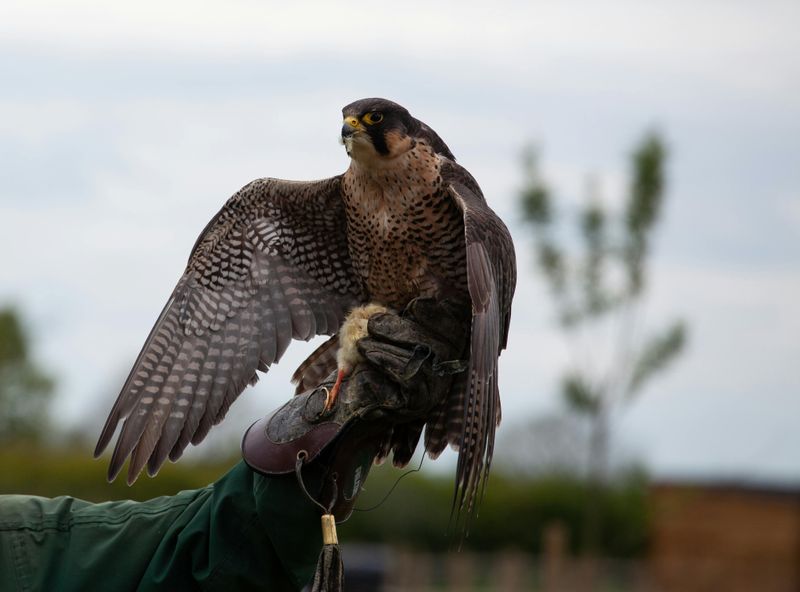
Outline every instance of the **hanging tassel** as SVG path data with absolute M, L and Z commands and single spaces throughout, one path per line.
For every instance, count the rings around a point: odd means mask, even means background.
M 323 541 L 323 547 L 320 554 L 312 586 L 312 592 L 343 592 L 344 579 L 343 566 L 336 530 L 335 517 L 331 514 L 324 514 L 321 518 Z

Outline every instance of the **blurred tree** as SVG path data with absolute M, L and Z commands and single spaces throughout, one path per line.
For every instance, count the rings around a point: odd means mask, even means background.
M 48 408 L 54 385 L 53 379 L 37 366 L 30 358 L 30 342 L 18 313 L 11 307 L 0 309 L 0 440 L 4 445 L 18 440 L 35 441 L 44 433 L 48 425 Z
M 601 201 L 594 183 L 589 183 L 588 198 L 578 213 L 579 246 L 569 252 L 562 245 L 564 234 L 558 231 L 558 217 L 550 191 L 539 172 L 536 151 L 529 147 L 524 153 L 525 185 L 520 195 L 523 218 L 533 228 L 538 266 L 549 286 L 560 326 L 568 339 L 572 360 L 562 379 L 561 393 L 569 408 L 589 419 L 591 431 L 588 441 L 588 485 L 595 494 L 587 496 L 586 518 L 583 536 L 583 548 L 587 553 L 596 550 L 602 535 L 599 529 L 604 520 L 600 513 L 608 474 L 610 429 L 613 413 L 634 400 L 653 377 L 675 360 L 685 345 L 688 332 L 683 321 L 677 320 L 648 335 L 642 335 L 642 302 L 647 283 L 647 258 L 651 251 L 652 235 L 658 222 L 665 196 L 664 166 L 666 158 L 665 144 L 656 133 L 645 135 L 632 154 L 630 187 L 621 209 L 613 210 Z

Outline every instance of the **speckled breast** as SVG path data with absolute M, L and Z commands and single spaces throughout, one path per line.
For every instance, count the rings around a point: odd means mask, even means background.
M 399 310 L 415 297 L 451 298 L 468 300 L 463 215 L 443 184 L 435 160 L 416 158 L 411 153 L 407 162 L 398 162 L 396 166 L 376 171 L 363 171 L 352 165 L 343 178 L 343 193 L 346 206 L 350 252 L 355 268 L 365 285 L 370 300 Z

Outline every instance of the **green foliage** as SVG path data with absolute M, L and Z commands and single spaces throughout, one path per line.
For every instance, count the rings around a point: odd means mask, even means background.
M 665 195 L 664 165 L 667 155 L 663 141 L 656 133 L 647 133 L 631 155 L 631 179 L 628 194 L 620 211 L 606 208 L 593 186 L 577 218 L 578 244 L 563 245 L 555 238 L 565 236 L 556 232 L 557 213 L 537 167 L 536 153 L 528 148 L 524 156 L 525 185 L 520 194 L 522 216 L 534 232 L 537 264 L 550 288 L 559 322 L 570 339 L 574 362 L 561 381 L 561 394 L 569 409 L 589 419 L 592 431 L 587 446 L 588 469 L 587 482 L 592 493 L 584 498 L 584 549 L 591 552 L 602 549 L 605 524 L 617 509 L 607 499 L 608 450 L 614 409 L 631 401 L 650 379 L 676 359 L 687 341 L 687 328 L 679 321 L 644 341 L 638 333 L 640 305 L 647 281 L 647 260 L 653 233 L 660 217 Z
M 553 211 L 549 191 L 539 175 L 537 163 L 537 153 L 533 147 L 527 147 L 523 153 L 523 167 L 526 180 L 521 196 L 521 202 L 525 219 L 535 224 L 544 225 L 550 224 L 553 220 Z
M 563 293 L 566 285 L 566 270 L 563 256 L 560 250 L 553 244 L 543 240 L 539 248 L 538 257 L 538 261 L 541 268 L 550 281 L 551 287 L 554 293 L 559 294 Z
M 591 321 L 614 309 L 625 307 L 640 294 L 645 284 L 645 258 L 649 250 L 650 235 L 659 218 L 664 199 L 665 182 L 663 169 L 667 151 L 658 134 L 650 133 L 645 136 L 632 155 L 631 184 L 628 197 L 619 220 L 612 219 L 600 200 L 593 195 L 579 212 L 578 225 L 583 241 L 583 251 L 570 266 L 565 250 L 555 242 L 553 226 L 557 219 L 552 199 L 539 171 L 536 152 L 530 148 L 525 150 L 523 159 L 525 182 L 519 196 L 523 219 L 531 225 L 535 233 L 538 264 L 553 291 L 561 322 L 565 328 L 573 327 L 582 321 Z M 627 279 L 626 286 L 609 286 L 606 276 L 612 267 L 622 267 Z
M 583 277 L 585 315 L 599 315 L 610 305 L 610 296 L 606 294 L 603 285 L 603 279 L 606 263 L 607 249 L 605 232 L 607 215 L 599 201 L 591 201 L 581 213 L 580 225 L 586 247 L 585 266 Z
M 28 344 L 20 324 L 18 316 L 14 310 L 10 308 L 5 308 L 0 311 L 0 364 L 20 363 L 27 359 Z
M 29 338 L 16 311 L 11 308 L 0 309 L 0 442 L 5 443 L 19 439 L 36 440 L 46 430 L 48 422 L 47 408 L 53 391 L 54 381 L 29 358 Z
M 107 458 L 93 460 L 89 450 L 81 448 L 54 449 L 20 445 L 0 449 L 0 494 L 15 493 L 53 497 L 65 495 L 96 502 L 118 499 L 143 500 L 207 486 L 227 472 L 238 459 L 210 463 L 182 462 L 164 465 L 156 478 L 141 477 L 131 488 L 121 478 L 110 484 L 105 481 Z M 514 548 L 537 553 L 541 551 L 542 532 L 554 520 L 563 523 L 568 531 L 572 551 L 576 552 L 580 545 L 583 505 L 589 489 L 579 478 L 561 475 L 518 478 L 495 470 L 480 510 L 480 515 L 473 521 L 465 548 L 484 551 Z M 340 537 L 350 543 L 366 542 L 402 545 L 421 550 L 446 551 L 458 545 L 458 536 L 449 529 L 449 512 L 452 502 L 452 477 L 414 474 L 402 480 L 384 504 L 372 511 L 356 511 L 350 520 L 340 526 Z M 646 548 L 648 528 L 647 486 L 643 475 L 631 473 L 603 494 L 603 507 L 607 510 L 603 528 L 602 551 L 611 557 L 642 556 Z M 368 508 L 380 503 L 402 473 L 388 465 L 373 468 L 356 508 Z
M 524 219 L 535 227 L 539 233 L 539 238 L 537 248 L 537 262 L 549 283 L 552 291 L 559 295 L 563 294 L 566 284 L 567 276 L 564 257 L 562 252 L 550 237 L 547 229 L 554 220 L 554 212 L 550 193 L 541 177 L 538 168 L 538 156 L 536 150 L 532 147 L 527 147 L 523 154 L 523 169 L 525 177 L 525 183 L 520 196 L 520 201 Z
M 663 163 L 666 157 L 666 149 L 660 137 L 654 133 L 648 133 L 634 152 L 632 158 L 632 183 L 626 213 L 626 220 L 628 229 L 633 236 L 644 237 L 658 219 L 663 199 L 665 184 L 663 170 Z
M 683 322 L 677 321 L 661 333 L 654 335 L 643 345 L 635 362 L 626 394 L 630 396 L 634 395 L 643 387 L 644 383 L 654 375 L 668 366 L 681 353 L 686 341 L 686 328 Z
M 156 478 L 141 477 L 129 488 L 122 477 L 109 484 L 106 479 L 108 458 L 94 460 L 89 449 L 68 447 L 59 449 L 46 448 L 19 443 L 3 447 L 0 451 L 0 494 L 18 493 L 51 497 L 67 495 L 90 501 L 104 501 L 118 499 L 144 500 L 163 495 L 171 495 L 181 490 L 205 487 L 224 474 L 235 462 L 235 458 L 224 462 L 199 464 L 185 461 L 175 464 L 168 464 L 163 467 Z
M 628 273 L 628 293 L 633 296 L 639 294 L 644 286 L 644 260 L 649 250 L 649 234 L 658 220 L 662 206 L 665 186 L 663 168 L 663 162 L 666 157 L 666 149 L 657 134 L 650 133 L 644 138 L 632 156 L 632 180 L 629 198 L 626 206 L 625 217 L 627 233 L 623 254 Z
M 576 553 L 581 547 L 585 501 L 590 491 L 586 483 L 578 477 L 559 475 L 520 478 L 494 471 L 478 517 L 472 523 L 464 547 L 479 551 L 487 551 L 510 548 L 537 553 L 541 553 L 542 537 L 545 527 L 554 522 L 561 522 L 568 530 L 571 552 Z M 458 544 L 458 535 L 449 531 L 448 511 L 452 503 L 452 478 L 414 474 L 404 479 L 385 503 L 372 511 L 356 511 L 351 519 L 340 527 L 340 536 L 351 542 L 392 543 L 438 552 L 449 550 Z M 647 547 L 648 520 L 646 480 L 641 473 L 632 473 L 602 493 L 603 518 L 600 549 L 605 556 L 630 557 L 643 555 Z M 389 467 L 374 468 L 356 508 L 368 508 L 380 502 L 400 474 Z
M 580 413 L 585 413 L 591 415 L 596 413 L 601 402 L 598 395 L 586 381 L 584 377 L 576 373 L 572 372 L 565 375 L 562 382 L 562 393 L 566 402 L 570 408 Z
M 658 134 L 648 132 L 637 146 L 631 157 L 631 181 L 628 195 L 622 211 L 613 216 L 593 192 L 579 212 L 577 223 L 581 240 L 578 253 L 571 253 L 555 239 L 554 227 L 557 217 L 549 192 L 538 169 L 537 154 L 531 147 L 525 150 L 523 159 L 525 183 L 520 195 L 523 218 L 534 230 L 538 266 L 550 287 L 560 324 L 568 332 L 576 332 L 579 328 L 596 325 L 608 316 L 624 327 L 632 326 L 636 305 L 642 295 L 646 282 L 646 257 L 649 252 L 652 233 L 659 219 L 665 194 L 664 162 L 668 153 Z M 687 340 L 687 328 L 677 321 L 669 330 L 643 344 L 636 342 L 632 330 L 620 331 L 617 342 L 603 349 L 617 351 L 618 355 L 602 376 L 590 374 L 589 364 L 571 369 L 562 382 L 562 394 L 569 407 L 582 413 L 599 414 L 612 397 L 618 400 L 629 398 L 644 386 L 648 379 L 676 358 Z M 615 382 L 605 379 L 611 376 Z

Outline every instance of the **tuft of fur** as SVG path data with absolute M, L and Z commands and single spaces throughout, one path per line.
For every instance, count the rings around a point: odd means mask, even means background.
M 386 307 L 375 303 L 371 303 L 364 306 L 356 307 L 347 316 L 338 333 L 339 347 L 337 354 L 337 364 L 339 370 L 348 374 L 361 359 L 356 345 L 359 340 L 368 334 L 367 328 L 369 319 L 376 314 L 389 313 L 394 311 Z

